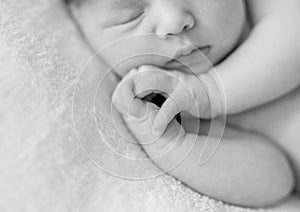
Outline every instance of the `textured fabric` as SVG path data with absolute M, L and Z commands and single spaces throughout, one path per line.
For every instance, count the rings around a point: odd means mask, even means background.
M 94 129 L 89 127 L 89 121 L 93 122 L 89 116 L 91 111 L 82 104 L 77 105 L 76 109 L 86 112 L 77 114 L 77 133 L 74 129 L 72 106 L 74 90 L 77 85 L 80 73 L 91 53 L 81 40 L 73 24 L 70 20 L 61 2 L 57 0 L 0 0 L 0 156 L 0 211 L 156 211 L 252 211 L 231 206 L 193 192 L 171 177 L 166 175 L 152 179 L 144 180 L 128 180 L 113 176 L 100 169 L 87 156 L 78 142 L 78 135 L 86 136 L 86 147 L 94 151 L 98 151 L 99 161 L 117 169 L 124 168 L 124 175 L 133 168 L 136 172 L 144 170 L 144 167 L 152 167 L 153 172 L 160 173 L 150 161 L 146 162 L 142 165 L 133 167 L 114 158 L 105 152 L 96 140 Z M 99 127 L 103 132 L 105 144 L 119 151 L 123 150 L 137 157 L 144 157 L 142 151 L 134 145 L 127 145 L 117 136 L 110 119 L 102 119 L 100 110 Z M 300 202 L 293 197 L 278 206 L 266 211 L 299 211 Z M 97 62 L 93 62 L 88 68 L 98 70 Z

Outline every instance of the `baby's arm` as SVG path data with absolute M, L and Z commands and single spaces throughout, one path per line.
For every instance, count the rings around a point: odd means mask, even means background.
M 300 30 L 300 0 L 248 0 L 247 2 L 254 26 L 251 33 L 244 43 L 231 55 L 219 65 L 216 68 L 217 74 L 224 91 L 226 97 L 227 109 L 227 113 L 232 114 L 252 108 L 276 99 L 289 92 L 300 84 L 300 62 L 299 58 L 300 52 L 300 44 L 299 40 Z
M 240 131 L 230 127 L 226 127 L 224 134 L 217 150 L 207 162 L 200 166 L 200 155 L 203 150 L 206 156 L 201 162 L 205 161 L 206 157 L 212 153 L 211 149 L 204 146 L 205 141 L 209 145 L 213 146 L 219 142 L 219 139 L 212 136 L 200 135 L 196 133 L 186 133 L 182 141 L 168 139 L 164 139 L 164 135 L 153 145 L 144 145 L 143 147 L 149 156 L 159 167 L 184 183 L 194 190 L 226 202 L 238 205 L 250 207 L 261 207 L 277 203 L 282 200 L 290 194 L 294 185 L 294 181 L 291 168 L 283 153 L 273 145 L 267 139 L 260 136 Z M 170 144 L 175 144 L 173 148 L 168 152 Z M 166 153 L 161 157 L 157 158 L 154 156 Z M 177 162 L 179 165 L 172 169 Z M 144 139 L 140 136 L 140 143 Z M 205 127 L 202 122 L 201 127 Z M 219 126 L 222 127 L 222 122 Z M 167 128 L 166 133 L 169 133 Z
M 247 206 L 263 206 L 275 203 L 288 195 L 293 187 L 293 178 L 292 171 L 284 154 L 275 147 L 265 138 L 233 129 L 226 128 L 218 149 L 215 153 L 213 151 L 215 146 L 219 145 L 219 138 L 214 135 L 206 136 L 207 132 L 201 132 L 202 135 L 198 135 L 198 129 L 191 129 L 198 125 L 189 121 L 183 120 L 183 126 L 190 130 L 187 133 L 174 119 L 169 123 L 164 133 L 160 136 L 152 133 L 151 125 L 158 110 L 153 104 L 143 102 L 141 99 L 137 98 L 134 92 L 135 80 L 132 79 L 133 75 L 127 75 L 117 87 L 113 96 L 113 101 L 118 110 L 123 114 L 124 119 L 132 133 L 140 142 L 151 159 L 161 168 L 177 178 L 198 192 L 203 193 L 230 203 Z M 149 87 L 149 91 L 158 90 L 162 89 L 167 92 L 168 88 L 162 88 L 167 83 L 158 83 L 159 87 Z M 213 157 L 205 163 L 206 157 L 200 159 L 201 152 L 205 152 L 204 157 L 213 153 Z M 221 122 L 217 122 L 217 128 L 214 132 L 222 132 L 223 126 Z M 143 80 L 143 74 L 137 75 L 137 81 Z M 128 116 L 128 112 L 139 114 L 134 116 Z M 201 123 L 201 130 L 205 129 L 204 124 Z M 203 146 L 208 138 L 208 146 Z

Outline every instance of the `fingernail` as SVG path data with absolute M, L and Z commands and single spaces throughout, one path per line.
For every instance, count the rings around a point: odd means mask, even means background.
M 129 112 L 129 115 L 135 119 L 141 121 L 145 121 L 143 120 L 147 119 L 147 116 L 145 116 L 145 113 L 137 113 Z
M 129 109 L 129 115 L 135 117 L 136 118 L 140 118 L 137 113 L 133 112 L 135 111 L 130 111 Z
M 157 135 L 159 136 L 163 134 L 164 130 L 163 126 L 159 119 L 157 119 L 157 116 L 154 120 L 152 130 L 153 134 Z
M 158 128 L 154 127 L 152 129 L 152 133 L 157 136 L 161 136 L 163 133 L 162 128 Z

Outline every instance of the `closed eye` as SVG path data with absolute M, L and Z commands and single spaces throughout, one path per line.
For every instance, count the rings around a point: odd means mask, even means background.
M 140 18 L 142 19 L 143 14 L 144 16 L 144 12 L 140 12 L 140 13 L 133 15 L 129 17 L 125 17 L 125 19 L 123 20 L 121 20 L 121 22 L 115 24 L 115 26 L 125 25 L 133 23 L 135 23 L 135 22 L 140 20 Z

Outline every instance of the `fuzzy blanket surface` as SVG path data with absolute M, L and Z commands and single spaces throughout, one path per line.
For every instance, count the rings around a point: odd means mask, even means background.
M 99 169 L 78 143 L 78 136 L 85 136 L 90 135 L 89 139 L 94 140 L 92 129 L 83 119 L 84 113 L 76 113 L 78 130 L 74 131 L 74 122 L 73 105 L 74 89 L 78 83 L 78 76 L 91 54 L 82 41 L 73 23 L 70 19 L 62 3 L 58 0 L 0 0 L 0 177 L 0 211 L 140 211 L 245 211 L 253 210 L 228 205 L 192 191 L 170 176 L 165 175 L 156 178 L 144 180 L 130 180 L 118 177 Z M 95 156 L 111 169 L 124 171 L 123 175 L 134 170 L 142 172 L 146 166 L 158 172 L 153 164 L 149 161 L 134 167 L 124 164 L 116 159 L 112 160 L 109 154 L 105 154 L 104 149 L 100 149 L 99 143 L 86 143 L 86 147 L 92 149 Z M 122 145 L 112 126 L 111 121 L 99 118 L 100 128 L 104 129 L 108 144 L 117 149 L 128 148 L 137 155 L 142 154 L 134 147 Z M 293 197 L 272 208 L 257 210 L 274 212 L 285 211 L 299 211 L 300 205 L 300 200 Z M 83 104 L 77 107 L 78 111 L 90 112 Z M 99 69 L 97 62 L 93 62 L 86 68 Z

